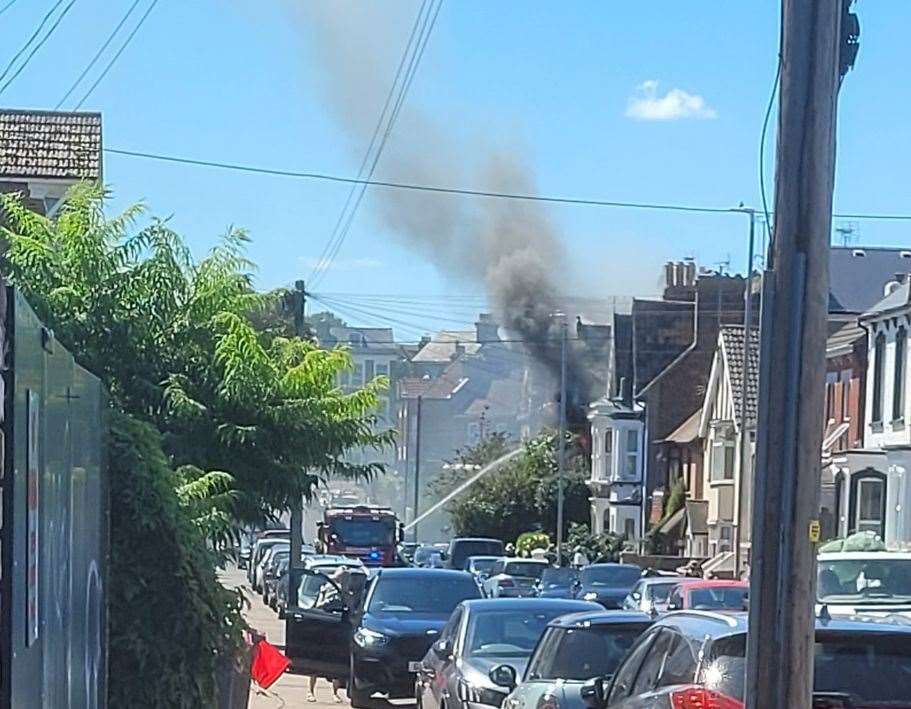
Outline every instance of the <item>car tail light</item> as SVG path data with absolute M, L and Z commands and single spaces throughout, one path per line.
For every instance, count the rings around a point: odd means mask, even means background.
M 744 709 L 744 704 L 740 701 L 701 687 L 694 687 L 675 691 L 671 694 L 671 701 L 673 709 Z

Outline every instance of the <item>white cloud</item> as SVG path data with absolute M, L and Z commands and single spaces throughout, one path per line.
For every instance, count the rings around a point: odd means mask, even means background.
M 662 96 L 658 94 L 658 80 L 648 80 L 639 85 L 628 101 L 626 112 L 626 116 L 635 120 L 652 121 L 666 121 L 690 118 L 699 119 L 713 119 L 717 117 L 717 112 L 707 104 L 702 96 L 691 94 L 677 88 L 672 89 Z
M 320 268 L 320 270 L 339 271 L 347 271 L 364 270 L 380 268 L 384 266 L 382 261 L 373 258 L 363 257 L 365 258 L 341 259 L 334 259 L 327 268 Z M 301 259 L 302 264 L 306 267 L 316 269 L 320 264 L 320 259 L 311 257 Z

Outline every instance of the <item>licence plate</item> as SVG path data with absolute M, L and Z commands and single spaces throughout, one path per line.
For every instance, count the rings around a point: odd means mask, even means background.
M 410 661 L 408 664 L 408 671 L 414 673 L 420 672 L 422 666 L 422 662 L 418 661 Z

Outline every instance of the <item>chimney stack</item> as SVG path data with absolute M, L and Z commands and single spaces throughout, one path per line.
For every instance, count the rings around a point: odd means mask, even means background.
M 499 327 L 490 313 L 480 313 L 475 324 L 476 332 L 476 341 L 479 343 L 488 343 L 500 340 L 499 333 Z

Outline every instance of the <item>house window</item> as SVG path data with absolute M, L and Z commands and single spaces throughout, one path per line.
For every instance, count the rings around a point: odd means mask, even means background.
M 624 537 L 628 540 L 635 539 L 635 532 L 636 524 L 634 519 L 628 518 L 624 520 Z
M 604 449 L 604 475 L 605 479 L 610 479 L 612 475 L 613 461 L 613 430 L 610 428 L 606 428 L 604 435 L 605 440 Z
M 841 371 L 842 391 L 842 399 L 841 403 L 842 407 L 842 421 L 849 421 L 851 417 L 850 414 L 850 397 L 852 385 L 851 381 L 853 374 L 852 368 Z
M 364 368 L 362 363 L 354 363 L 351 376 L 351 386 L 360 386 L 363 382 Z
M 365 363 L 365 382 L 370 382 L 374 378 L 375 370 L 375 362 L 371 359 L 366 359 L 364 365 Z
M 627 430 L 626 452 L 625 459 L 624 476 L 627 478 L 636 478 L 638 471 L 639 443 L 639 435 L 637 430 Z
M 885 481 L 878 478 L 864 478 L 857 481 L 857 499 L 855 525 L 855 531 L 871 531 L 883 536 L 884 530 L 885 492 Z
M 884 377 L 885 339 L 885 335 L 881 333 L 875 338 L 874 353 L 873 390 L 872 410 L 871 414 L 873 423 L 878 423 L 882 421 L 883 417 L 883 395 Z
M 895 344 L 895 358 L 893 388 L 892 417 L 893 421 L 901 420 L 904 416 L 905 381 L 906 355 L 906 330 L 903 326 L 896 331 Z
M 389 372 L 389 367 L 387 363 L 377 363 L 375 369 L 376 376 L 388 376 Z
M 715 438 L 712 443 L 711 460 L 711 481 L 720 481 L 733 480 L 734 476 L 735 448 L 733 440 L 722 438 Z
M 827 421 L 835 420 L 836 412 L 838 408 L 836 399 L 837 391 L 837 383 L 838 375 L 832 371 L 826 374 L 826 417 Z

